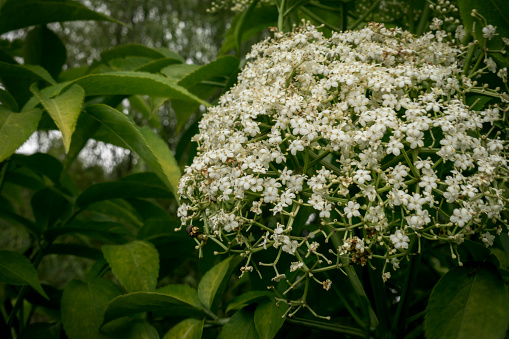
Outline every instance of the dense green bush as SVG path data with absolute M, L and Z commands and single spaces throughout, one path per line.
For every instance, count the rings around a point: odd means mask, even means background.
M 120 338 L 271 338 L 276 337 L 473 338 L 505 338 L 509 323 L 509 242 L 507 220 L 507 128 L 509 103 L 507 80 L 509 23 L 504 15 L 509 9 L 504 1 L 463 0 L 458 2 L 285 0 L 216 1 L 211 12 L 232 9 L 236 12 L 217 59 L 205 65 L 186 64 L 182 56 L 167 48 L 125 44 L 102 51 L 100 59 L 85 67 L 66 68 L 67 48 L 49 23 L 79 20 L 100 20 L 123 26 L 119 21 L 91 10 L 76 1 L 0 0 L 0 34 L 26 29 L 23 40 L 0 39 L 0 227 L 7 236 L 0 250 L 0 335 L 4 338 Z M 139 162 L 136 169 L 114 181 L 86 184 L 76 172 L 78 155 L 92 139 L 127 149 Z M 43 132 L 60 130 L 65 155 L 14 153 L 35 132 Z M 176 115 L 175 137 L 179 139 L 173 152 L 168 148 L 159 113 L 164 104 Z M 272 35 L 243 55 L 259 37 Z M 65 271 L 71 266 L 78 267 L 76 276 Z

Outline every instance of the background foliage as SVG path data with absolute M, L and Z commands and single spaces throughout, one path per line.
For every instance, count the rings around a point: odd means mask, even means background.
M 211 14 L 206 11 L 210 4 L 200 1 L 142 1 L 0 0 L 0 98 L 0 336 L 22 338 L 117 338 L 208 338 L 337 337 L 338 333 L 346 337 L 504 338 L 509 323 L 507 290 L 509 259 L 509 238 L 503 233 L 492 250 L 467 240 L 459 249 L 465 266 L 459 267 L 451 257 L 448 245 L 429 247 L 425 253 L 410 261 L 385 285 L 367 268 L 355 268 L 363 286 L 354 286 L 340 273 L 330 273 L 334 291 L 314 291 L 319 313 L 333 316 L 330 322 L 305 313 L 282 320 L 286 305 L 276 305 L 268 282 L 251 273 L 238 278 L 240 257 L 213 255 L 219 248 L 208 245 L 199 261 L 194 241 L 184 232 L 174 232 L 181 222 L 176 217 L 176 186 L 182 170 L 196 154 L 196 146 L 188 141 L 198 131 L 197 122 L 202 112 L 234 84 L 251 44 L 269 35 L 269 26 L 289 30 L 303 18 L 322 25 L 325 32 L 363 27 L 368 21 L 384 22 L 388 27 L 401 27 L 419 35 L 427 30 L 433 14 L 427 1 L 254 1 L 237 14 L 226 10 Z M 509 21 L 499 13 L 509 13 L 505 1 L 460 0 L 460 13 L 450 13 L 472 28 L 471 9 L 476 8 L 506 37 Z M 14 153 L 32 134 L 42 148 L 50 136 L 55 135 L 50 152 L 27 155 Z M 107 148 L 112 154 L 109 166 L 87 166 L 82 152 L 97 157 Z M 497 55 L 500 68 L 509 66 L 507 56 Z M 492 42 L 501 48 L 501 39 Z

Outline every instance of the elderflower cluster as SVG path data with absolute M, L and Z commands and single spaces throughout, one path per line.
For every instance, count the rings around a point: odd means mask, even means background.
M 472 110 L 465 102 L 465 89 L 473 86 L 458 65 L 460 51 L 442 40 L 444 33 L 429 33 L 419 38 L 401 29 L 387 29 L 382 25 L 373 23 L 361 30 L 335 33 L 328 39 L 310 25 L 274 40 L 267 40 L 254 46 L 248 57 L 250 61 L 238 77 L 238 84 L 222 97 L 218 106 L 210 108 L 199 123 L 200 133 L 194 137 L 200 151 L 179 182 L 179 192 L 182 203 L 179 212 L 183 226 L 198 226 L 202 233 L 196 239 L 199 248 L 212 240 L 227 252 L 238 253 L 248 258 L 243 270 L 261 265 L 274 267 L 277 282 L 295 271 L 305 272 L 302 276 L 329 287 L 329 283 L 319 272 L 378 259 L 399 268 L 399 259 L 419 249 L 422 239 L 448 241 L 454 248 L 468 236 L 490 246 L 493 242 L 493 235 L 502 230 L 501 212 L 505 209 L 501 177 L 507 177 L 506 143 L 493 132 L 503 107 L 493 107 L 479 111 Z M 273 262 L 260 263 L 253 259 L 260 250 L 274 253 Z M 281 256 L 289 256 L 288 267 L 279 263 Z

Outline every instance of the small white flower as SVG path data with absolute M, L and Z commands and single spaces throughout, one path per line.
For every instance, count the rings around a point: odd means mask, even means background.
M 472 217 L 469 211 L 465 208 L 459 208 L 461 209 L 456 208 L 453 212 L 453 215 L 451 215 L 450 220 L 452 223 L 456 223 L 459 227 L 464 227 L 466 223 L 470 221 Z
M 491 25 L 488 25 L 482 29 L 483 35 L 483 37 L 489 40 L 498 35 L 496 32 L 496 27 L 495 27 Z
M 360 212 L 358 210 L 360 206 L 361 205 L 357 203 L 352 201 L 349 201 L 347 205 L 346 207 L 345 205 L 344 212 L 346 213 L 346 217 L 349 218 L 351 218 L 355 216 L 360 216 Z
M 390 239 L 396 249 L 406 249 L 408 248 L 408 244 L 410 240 L 408 236 L 404 235 L 401 231 L 402 230 L 397 230 L 394 234 L 390 235 Z
M 291 272 L 293 272 L 297 270 L 302 267 L 303 267 L 303 263 L 301 262 L 291 262 L 290 271 Z
M 495 238 L 495 236 L 490 234 L 491 233 L 487 232 L 483 234 L 482 235 L 482 240 L 486 247 L 492 246 Z

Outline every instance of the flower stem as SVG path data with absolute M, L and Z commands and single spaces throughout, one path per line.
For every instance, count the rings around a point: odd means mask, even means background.
M 300 326 L 338 333 L 352 335 L 350 336 L 361 337 L 361 338 L 365 337 L 365 333 L 360 329 L 353 327 L 346 326 L 340 325 L 336 325 L 319 321 L 307 319 L 293 318 L 286 318 L 286 322 L 290 324 Z

